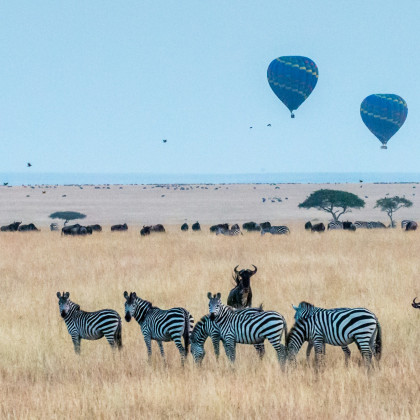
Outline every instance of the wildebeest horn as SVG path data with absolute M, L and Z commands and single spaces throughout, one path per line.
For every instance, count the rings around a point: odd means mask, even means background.
M 413 300 L 412 306 L 415 308 L 420 308 L 420 302 L 417 303 L 415 302 L 416 298 L 416 296 Z
M 254 265 L 253 264 L 254 270 L 250 272 L 252 273 L 250 274 L 254 275 L 257 271 L 257 267 Z
M 234 271 L 237 275 L 238 271 L 237 269 L 239 265 L 237 265 L 234 269 Z

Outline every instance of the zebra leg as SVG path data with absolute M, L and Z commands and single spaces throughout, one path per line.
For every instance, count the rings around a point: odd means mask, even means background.
M 226 341 L 223 342 L 226 354 L 228 358 L 231 363 L 234 363 L 236 358 L 236 344 L 234 340 L 226 342 Z
M 214 349 L 216 357 L 216 361 L 217 360 L 219 359 L 220 351 L 220 338 L 213 338 L 212 336 L 212 342 Z
M 276 336 L 278 337 L 267 337 L 267 338 L 276 351 L 278 360 L 280 363 L 282 367 L 282 369 L 284 369 L 286 360 L 286 348 L 280 341 L 281 336 Z
M 314 349 L 315 353 L 315 366 L 317 372 L 322 364 L 323 366 L 324 361 L 323 357 L 325 353 L 325 344 L 323 341 L 319 340 L 313 342 Z
M 261 344 L 255 344 L 254 347 L 255 348 L 260 359 L 261 360 L 262 360 L 265 354 L 265 348 L 264 343 L 259 343 Z
M 372 356 L 372 350 L 371 350 L 369 341 L 366 340 L 366 337 L 362 337 L 356 336 L 355 339 L 360 351 L 365 363 L 365 365 L 368 369 L 369 370 L 371 366 Z
M 158 340 L 157 342 L 159 347 L 160 353 L 163 359 L 165 360 L 165 355 L 163 346 L 162 341 Z
M 186 356 L 186 351 L 181 342 L 181 337 L 179 336 L 175 337 L 173 337 L 173 340 L 181 355 L 181 361 L 183 367 L 184 365 L 184 364 Z
M 76 354 L 80 354 L 80 344 L 81 340 L 79 336 L 72 336 L 72 340 L 74 347 L 75 352 Z
M 148 335 L 144 335 L 144 340 L 147 348 L 148 360 L 149 364 L 151 361 L 152 352 L 151 343 L 151 337 Z
M 343 346 L 342 349 L 345 355 L 345 366 L 348 367 L 349 359 L 350 361 L 351 352 L 349 348 L 347 347 L 349 346 Z
M 312 342 L 308 342 L 308 344 L 306 352 L 306 359 L 309 364 L 310 361 L 310 354 L 312 350 L 313 347 L 313 343 Z

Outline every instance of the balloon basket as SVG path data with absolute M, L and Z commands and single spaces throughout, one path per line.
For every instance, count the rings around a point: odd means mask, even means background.
M 387 146 L 386 145 L 382 145 L 381 148 L 382 149 L 387 149 Z
M 295 116 L 292 112 L 291 114 L 291 118 L 295 118 Z

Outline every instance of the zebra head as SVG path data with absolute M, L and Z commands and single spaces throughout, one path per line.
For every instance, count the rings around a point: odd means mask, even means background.
M 219 314 L 222 307 L 221 297 L 221 293 L 218 293 L 212 296 L 213 295 L 209 292 L 208 291 L 209 305 L 209 310 L 210 318 L 213 322 L 215 319 Z
M 57 292 L 57 297 L 59 300 L 58 302 L 59 306 L 60 314 L 62 318 L 65 318 L 68 313 L 70 309 L 69 292 L 63 293 L 63 295 L 62 296 L 60 292 Z
M 131 319 L 134 314 L 135 311 L 137 306 L 137 297 L 135 292 L 131 292 L 129 296 L 127 291 L 124 291 L 124 296 L 126 300 L 125 305 L 125 320 L 129 323 Z
M 297 307 L 292 304 L 293 309 L 296 310 L 294 318 L 296 322 L 300 319 L 308 317 L 312 315 L 314 309 L 314 305 L 304 301 L 300 303 L 298 307 Z

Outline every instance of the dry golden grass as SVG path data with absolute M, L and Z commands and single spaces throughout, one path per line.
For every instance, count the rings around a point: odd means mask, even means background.
M 418 273 L 419 233 L 407 234 L 399 230 L 343 232 L 312 234 L 292 225 L 290 237 L 261 236 L 253 233 L 233 238 L 212 236 L 206 232 L 181 234 L 175 227 L 166 234 L 141 238 L 137 231 L 113 234 L 105 232 L 84 238 L 61 237 L 57 232 L 22 233 L 1 233 L 0 240 L 2 255 L 0 266 L 2 292 L 0 296 L 0 418 L 137 418 L 307 418 L 419 418 L 420 357 L 419 336 L 420 312 L 409 305 L 415 294 L 420 295 Z M 351 344 L 352 362 L 346 369 L 341 349 L 327 346 L 326 368 L 318 375 L 305 362 L 304 351 L 299 352 L 297 368 L 283 373 L 277 363 L 273 349 L 268 344 L 265 361 L 259 362 L 252 346 L 239 346 L 236 368 L 230 368 L 223 353 L 217 365 L 209 339 L 206 344 L 207 354 L 201 369 L 194 366 L 190 356 L 185 368 L 181 369 L 179 354 L 173 343 L 165 344 L 169 367 L 164 367 L 154 342 L 152 365 L 148 365 L 145 345 L 138 324 L 123 322 L 123 351 L 114 354 L 104 339 L 91 342 L 83 340 L 81 357 L 76 356 L 67 329 L 59 314 L 56 291 L 69 291 L 72 299 L 88 312 L 106 307 L 116 309 L 123 316 L 124 301 L 123 290 L 133 291 L 162 308 L 184 306 L 198 319 L 208 311 L 206 293 L 221 291 L 224 301 L 232 285 L 231 272 L 237 263 L 243 267 L 258 266 L 258 272 L 253 279 L 254 306 L 263 301 L 265 308 L 282 312 L 291 328 L 294 312 L 290 305 L 304 299 L 324 307 L 349 306 L 365 306 L 377 314 L 383 329 L 383 356 L 379 366 L 369 376 L 359 362 L 361 358 L 355 345 Z

